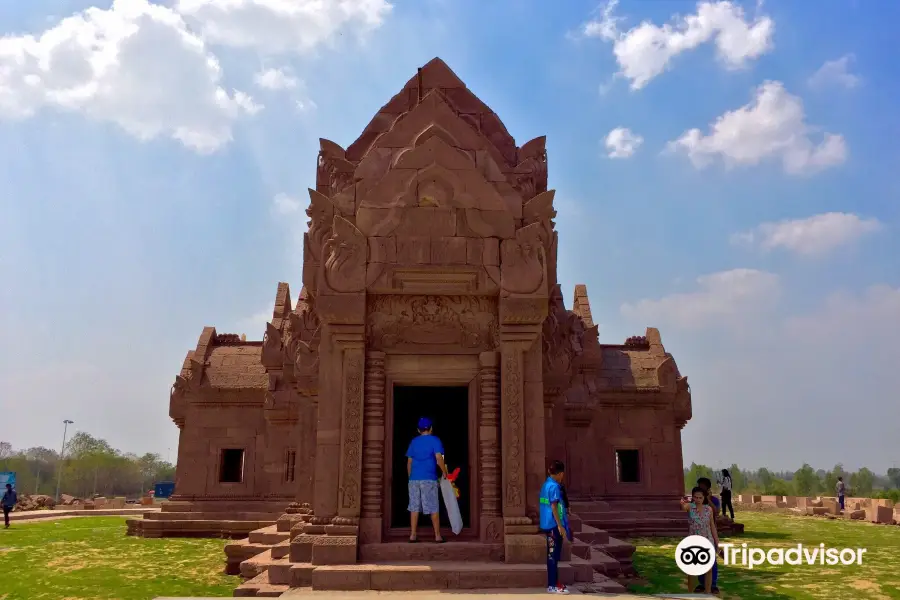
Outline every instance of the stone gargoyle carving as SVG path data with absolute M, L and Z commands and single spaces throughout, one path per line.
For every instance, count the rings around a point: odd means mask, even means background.
M 516 230 L 514 239 L 503 240 L 500 251 L 501 257 L 501 276 L 500 287 L 506 292 L 516 294 L 532 294 L 538 291 L 544 281 L 545 271 L 545 255 L 543 245 L 541 241 L 541 226 L 538 222 Z
M 323 246 L 323 253 L 324 261 L 323 270 L 326 283 L 334 291 L 344 293 L 360 292 L 365 289 L 366 279 L 367 239 L 353 224 L 339 215 L 335 215 L 333 222 L 333 233 Z

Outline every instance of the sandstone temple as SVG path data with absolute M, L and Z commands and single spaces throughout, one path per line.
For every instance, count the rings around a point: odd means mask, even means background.
M 160 513 L 129 521 L 129 534 L 148 536 L 222 535 L 236 539 L 226 547 L 227 571 L 245 576 L 236 596 L 275 595 L 291 586 L 318 589 L 406 589 L 544 587 L 546 542 L 537 530 L 538 494 L 550 459 L 564 460 L 576 539 L 564 552 L 563 579 L 602 591 L 622 590 L 618 579 L 632 572 L 630 535 L 686 534 L 686 520 L 677 503 L 684 490 L 681 431 L 691 416 L 691 389 L 654 328 L 618 344 L 599 343 L 585 285 L 577 286 L 568 309 L 557 279 L 557 237 L 544 136 L 518 145 L 500 120 L 440 59 L 430 61 L 378 112 L 357 140 L 345 148 L 322 138 L 304 243 L 303 285 L 295 304 L 287 284 L 279 283 L 273 313 L 261 343 L 206 327 L 171 388 L 170 415 L 180 430 L 175 494 Z M 408 544 L 405 451 L 420 416 L 432 417 L 450 468 L 461 467 L 459 501 L 465 529 L 446 544 L 432 544 L 423 528 L 420 544 Z

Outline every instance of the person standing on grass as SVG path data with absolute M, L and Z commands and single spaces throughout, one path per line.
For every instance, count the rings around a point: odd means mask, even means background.
M 837 495 L 841 511 L 844 511 L 845 507 L 845 490 L 846 492 L 845 484 L 842 477 L 838 477 L 838 480 L 836 486 L 836 495 Z
M 712 484 L 710 478 L 702 477 L 697 480 L 697 486 L 693 489 L 700 489 L 704 495 L 703 502 L 704 505 L 711 506 L 713 517 L 713 520 L 720 510 L 720 504 L 719 499 L 714 496 L 711 492 L 711 488 Z M 718 569 L 717 562 L 714 562 L 711 574 L 711 590 L 718 590 L 717 586 L 718 578 Z M 701 586 L 705 586 L 705 575 L 701 575 L 699 578 Z
M 692 489 L 691 502 L 682 501 L 682 508 L 688 513 L 689 523 L 689 535 L 696 535 L 706 538 L 718 551 L 719 540 L 715 522 L 715 513 L 707 501 L 708 492 L 699 486 Z M 700 583 L 693 593 L 719 594 L 719 590 L 715 582 L 717 567 L 715 559 L 710 571 L 699 577 Z
M 734 510 L 732 500 L 732 491 L 733 483 L 729 471 L 723 468 L 721 485 L 722 489 L 721 496 L 721 512 L 723 517 L 726 516 L 726 508 L 730 511 L 731 520 L 734 521 Z
M 17 494 L 13 489 L 11 484 L 7 483 L 6 486 L 6 490 L 3 495 L 1 501 L 4 518 L 5 528 L 10 528 L 10 522 L 9 513 L 13 510 L 17 503 Z
M 409 543 L 417 543 L 417 530 L 419 514 L 430 515 L 437 543 L 445 542 L 440 533 L 438 467 L 446 478 L 448 471 L 443 456 L 444 450 L 440 439 L 432 434 L 432 421 L 424 416 L 418 423 L 418 436 L 413 439 L 406 454 L 407 458 L 409 505 L 411 528 Z
M 548 477 L 541 489 L 539 499 L 539 507 L 540 527 L 547 539 L 547 553 L 548 593 L 557 594 L 569 594 L 567 587 L 559 581 L 559 574 L 558 569 L 561 558 L 563 545 L 563 539 L 572 537 L 568 525 L 568 510 L 563 497 L 564 490 L 562 486 L 565 470 L 564 464 L 560 461 L 553 460 L 548 470 Z

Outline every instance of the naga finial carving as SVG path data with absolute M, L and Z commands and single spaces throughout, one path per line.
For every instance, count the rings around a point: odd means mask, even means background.
M 503 240 L 501 247 L 501 288 L 507 292 L 517 294 L 531 294 L 537 292 L 544 281 L 544 272 L 545 254 L 541 239 L 541 227 L 539 223 L 535 223 L 516 230 L 514 239 Z
M 353 224 L 339 215 L 335 215 L 333 222 L 333 234 L 325 243 L 323 248 L 324 266 L 324 274 L 326 282 L 331 289 L 337 292 L 348 293 L 359 292 L 365 289 L 366 279 L 367 239 Z
M 331 236 L 333 219 L 335 215 L 335 206 L 329 198 L 313 189 L 309 189 L 310 204 L 305 213 L 309 216 L 307 238 L 309 242 L 309 250 L 313 260 L 318 262 L 321 258 L 322 250 L 325 241 Z
M 353 176 L 356 166 L 345 158 L 346 152 L 337 144 L 323 138 L 320 142 L 320 150 L 318 160 L 318 170 L 317 177 L 318 183 L 329 187 L 330 195 L 334 196 L 350 185 L 353 181 Z
M 266 331 L 264 335 L 261 354 L 261 361 L 264 366 L 269 367 L 280 367 L 282 363 L 283 345 L 283 341 L 281 333 L 271 322 L 266 322 Z
M 547 191 L 547 158 L 545 146 L 546 138 L 542 136 L 529 141 L 519 151 L 519 163 L 514 170 L 512 186 L 520 193 L 523 200 L 527 202 L 536 195 Z

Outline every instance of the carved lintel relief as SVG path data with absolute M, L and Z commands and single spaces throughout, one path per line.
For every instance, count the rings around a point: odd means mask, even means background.
M 356 517 L 360 516 L 362 468 L 363 416 L 363 393 L 364 359 L 362 348 L 348 348 L 343 351 L 343 407 L 340 485 L 339 486 L 339 517 Z
M 324 244 L 331 237 L 333 222 L 335 214 L 335 206 L 329 198 L 313 189 L 309 189 L 310 204 L 306 212 L 310 219 L 307 224 L 309 228 L 307 234 L 310 255 L 315 262 L 320 262 Z
M 469 349 L 485 351 L 498 347 L 499 341 L 497 327 L 497 302 L 489 298 L 472 296 L 398 295 L 381 295 L 374 298 L 368 305 L 368 338 L 373 348 L 384 350 L 427 345 L 454 345 Z
M 501 382 L 502 389 L 501 402 L 501 419 L 503 447 L 503 496 L 504 516 L 525 516 L 525 455 L 523 389 L 524 380 L 522 371 L 523 351 L 516 345 L 511 345 L 502 354 Z
M 545 255 L 541 237 L 541 223 L 534 223 L 519 229 L 515 232 L 515 238 L 502 241 L 500 250 L 501 258 L 501 277 L 500 286 L 505 292 L 525 295 L 539 292 L 545 278 Z
M 353 224 L 339 215 L 335 215 L 333 222 L 333 234 L 325 243 L 323 249 L 324 264 L 323 271 L 326 283 L 334 292 L 349 293 L 364 291 L 366 285 L 367 239 Z

